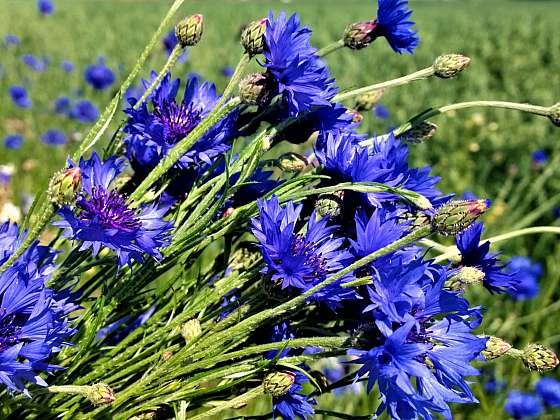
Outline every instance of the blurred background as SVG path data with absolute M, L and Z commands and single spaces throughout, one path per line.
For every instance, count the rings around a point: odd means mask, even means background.
M 35 0 L 0 0 L 0 220 L 21 220 L 35 193 L 44 188 L 50 175 L 60 167 L 96 119 L 136 61 L 172 0 L 54 0 L 54 10 L 39 10 Z M 441 53 L 461 53 L 471 58 L 471 66 L 455 80 L 430 79 L 387 91 L 375 109 L 364 114 L 363 131 L 379 134 L 428 108 L 470 100 L 503 100 L 549 106 L 560 101 L 560 1 L 433 1 L 410 0 L 421 42 L 413 57 L 396 55 L 383 41 L 361 51 L 341 50 L 327 57 L 335 78 L 344 90 L 398 77 L 428 66 Z M 433 118 L 439 129 L 430 142 L 411 147 L 411 165 L 432 165 L 434 174 L 442 176 L 441 191 L 467 197 L 474 196 L 490 198 L 494 204 L 486 217 L 488 237 L 532 226 L 559 225 L 560 209 L 560 130 L 546 119 L 506 110 L 470 109 Z M 347 23 L 374 18 L 377 6 L 375 0 L 187 0 L 179 14 L 203 13 L 205 17 L 205 34 L 200 44 L 187 52 L 173 72 L 179 78 L 193 72 L 223 88 L 241 55 L 238 33 L 243 24 L 266 15 L 268 10 L 296 12 L 313 31 L 313 42 L 319 48 L 339 38 Z M 481 333 L 498 335 L 521 347 L 534 340 L 560 349 L 560 307 L 558 287 L 560 274 L 560 245 L 552 233 L 514 238 L 498 243 L 505 256 L 526 256 L 530 258 L 513 260 L 527 269 L 527 293 L 514 299 L 471 290 L 469 300 L 489 308 Z M 528 373 L 517 363 L 496 363 L 485 368 L 481 383 L 474 388 L 481 406 L 461 408 L 455 418 L 508 418 L 502 409 L 509 389 L 531 392 L 538 375 Z M 354 394 L 351 389 L 346 394 L 324 396 L 326 406 L 350 413 L 367 413 L 377 402 Z M 148 60 L 152 68 L 159 70 L 174 42 L 171 34 Z M 547 410 L 546 418 L 560 418 L 560 411 Z M 257 405 L 243 411 L 247 413 L 265 412 Z

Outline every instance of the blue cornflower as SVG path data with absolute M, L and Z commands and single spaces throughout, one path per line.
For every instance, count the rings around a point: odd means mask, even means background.
M 469 191 L 466 191 L 460 196 L 461 200 L 474 200 L 479 199 L 478 195 L 473 192 Z
M 21 86 L 12 86 L 9 90 L 10 95 L 15 105 L 22 108 L 30 108 L 32 105 L 32 100 L 28 96 L 27 90 Z
M 291 331 L 290 327 L 287 322 L 283 322 L 273 326 L 268 342 L 272 343 L 276 342 L 280 342 L 295 338 L 295 334 Z M 280 353 L 278 350 L 274 350 L 268 351 L 265 355 L 266 358 L 271 360 L 276 357 L 281 359 L 286 357 L 290 355 L 291 348 L 286 347 Z
M 38 375 L 42 372 L 50 373 L 62 368 L 49 364 L 50 357 L 64 346 L 70 345 L 67 340 L 76 331 L 68 326 L 67 315 L 79 308 L 70 302 L 71 295 L 66 291 L 58 293 L 44 287 L 54 269 L 53 261 L 56 254 L 47 247 L 39 246 L 36 241 L 13 265 L 0 275 L 0 384 L 5 385 L 10 392 L 22 392 L 29 396 L 24 383 L 29 382 L 43 386 L 48 384 Z M 4 263 L 21 244 L 22 238 L 15 224 L 3 223 L 0 227 L 0 264 Z
M 54 102 L 54 109 L 55 113 L 64 115 L 69 113 L 71 108 L 71 99 L 66 96 L 59 96 Z
M 63 60 L 60 65 L 60 66 L 63 71 L 67 73 L 71 73 L 74 69 L 74 65 L 71 61 L 65 60 Z
M 0 165 L 0 186 L 4 186 L 8 185 L 11 179 L 13 172 L 13 170 L 5 165 Z
M 12 47 L 10 46 L 16 47 L 20 45 L 20 38 L 13 34 L 6 34 L 4 38 L 4 42 L 7 48 L 8 47 Z
M 387 40 L 393 50 L 398 53 L 408 52 L 411 55 L 419 43 L 419 38 L 416 31 L 412 29 L 415 23 L 409 19 L 412 13 L 408 8 L 408 0 L 378 0 L 378 6 L 376 24 L 374 31 L 376 36 L 384 36 Z
M 31 54 L 24 54 L 22 57 L 22 62 L 28 67 L 32 70 L 36 72 L 43 72 L 47 70 L 48 66 L 48 62 L 47 58 L 43 57 L 41 58 L 37 58 Z
M 67 143 L 67 138 L 65 134 L 61 130 L 55 129 L 50 129 L 44 133 L 41 137 L 42 142 L 49 145 L 56 146 L 63 145 Z
M 481 236 L 484 228 L 482 223 L 475 223 L 458 235 L 455 241 L 460 252 L 461 260 L 460 265 L 463 266 L 475 267 L 484 272 L 485 276 L 483 282 L 484 286 L 492 293 L 507 293 L 514 294 L 519 281 L 513 272 L 506 272 L 506 266 L 501 263 L 498 258 L 499 253 L 490 253 L 490 241 L 480 244 Z
M 279 416 L 285 420 L 295 420 L 296 418 L 305 419 L 314 415 L 314 406 L 317 402 L 312 398 L 306 395 L 298 393 L 303 389 L 303 383 L 310 381 L 305 374 L 296 371 L 294 383 L 287 393 L 278 397 L 273 397 L 272 405 L 273 407 L 273 419 L 275 419 Z
M 318 106 L 329 105 L 337 90 L 326 66 L 316 54 L 316 49 L 312 47 L 310 43 L 311 31 L 306 27 L 301 27 L 299 18 L 295 13 L 287 21 L 285 13 L 281 13 L 277 19 L 270 12 L 265 33 L 265 48 L 264 53 L 265 61 L 262 65 L 267 69 L 267 74 L 274 80 L 275 86 L 273 93 L 281 95 L 290 115 L 294 116 Z
M 234 68 L 230 66 L 225 66 L 222 70 L 221 72 L 223 76 L 229 78 L 233 76 L 234 72 Z
M 151 104 L 144 103 L 138 109 L 134 109 L 135 99 L 129 98 L 131 107 L 125 111 L 129 116 L 128 124 L 123 128 L 127 135 L 124 140 L 126 147 L 126 155 L 135 170 L 143 173 L 147 172 L 157 165 L 162 158 L 166 156 L 173 147 L 193 130 L 210 112 L 220 99 L 213 84 L 208 82 L 199 83 L 198 77 L 189 79 L 186 85 L 182 101 L 177 98 L 180 83 L 180 79 L 172 80 L 168 73 L 151 97 Z M 237 114 L 234 112 L 219 122 L 183 155 L 176 164 L 176 169 L 193 169 L 205 164 L 212 164 L 216 158 L 231 148 L 226 142 L 235 134 L 234 125 Z M 145 81 L 146 87 L 150 83 Z M 152 78 L 157 76 L 153 73 Z
M 87 67 L 84 73 L 84 76 L 87 83 L 97 90 L 104 90 L 113 84 L 115 80 L 115 76 L 113 72 L 110 68 L 105 65 L 105 61 L 103 57 L 98 57 L 96 64 L 91 65 Z
M 128 322 L 132 319 L 132 315 L 128 315 L 98 330 L 96 337 L 97 340 L 104 340 L 106 345 L 116 345 L 132 332 L 143 325 L 149 320 L 156 310 L 157 306 L 153 306 L 130 323 Z
M 170 30 L 164 38 L 162 42 L 167 55 L 169 57 L 174 49 L 178 43 L 177 36 L 176 38 L 175 30 Z M 183 63 L 187 60 L 188 56 L 188 49 L 184 47 L 183 52 L 177 61 L 179 63 Z
M 328 226 L 328 218 L 317 220 L 315 213 L 311 214 L 305 234 L 298 234 L 296 230 L 296 224 L 303 206 L 294 207 L 293 202 L 288 202 L 285 207 L 281 207 L 275 195 L 269 200 L 257 200 L 260 216 L 252 221 L 252 231 L 260 243 L 262 253 L 266 265 L 262 272 L 283 289 L 305 291 L 325 280 L 329 275 L 344 268 L 351 259 L 351 254 L 347 251 L 341 249 L 345 239 L 334 237 L 337 226 Z M 341 287 L 341 283 L 352 278 L 348 276 L 314 293 L 312 298 L 327 305 L 333 310 L 344 300 L 357 298 L 355 292 Z
M 162 219 L 169 208 L 159 207 L 155 204 L 143 206 L 139 209 L 134 209 L 128 206 L 125 197 L 116 190 L 111 185 L 124 168 L 125 162 L 114 157 L 102 162 L 95 152 L 91 158 L 87 160 L 81 159 L 79 165 L 82 176 L 82 191 L 74 207 L 63 207 L 58 213 L 63 219 L 54 223 L 57 227 L 66 229 L 66 236 L 82 242 L 81 250 L 91 249 L 96 256 L 102 247 L 110 248 L 117 254 L 119 265 L 132 264 L 132 260 L 143 262 L 145 253 L 157 259 L 162 258 L 159 250 L 169 244 L 169 234 L 172 228 L 172 224 Z
M 512 418 L 517 420 L 520 419 L 538 416 L 543 413 L 543 407 L 541 401 L 536 396 L 516 391 L 512 391 L 508 394 L 508 398 L 505 404 L 504 409 Z
M 539 280 L 543 273 L 543 269 L 541 263 L 533 263 L 530 258 L 522 256 L 515 256 L 510 259 L 509 264 L 509 272 L 514 273 L 514 275 L 517 279 L 515 289 L 510 291 L 511 296 L 516 300 L 527 300 L 536 297 L 539 293 Z
M 544 150 L 540 149 L 533 152 L 532 157 L 532 161 L 534 166 L 537 167 L 544 166 L 542 165 L 546 164 L 549 159 L 548 155 Z
M 96 105 L 91 102 L 87 100 L 78 100 L 72 107 L 69 112 L 70 118 L 77 120 L 82 123 L 86 124 L 95 122 L 99 116 L 99 111 Z
M 545 405 L 549 407 L 556 408 L 560 407 L 560 381 L 554 378 L 550 377 L 546 377 L 540 379 L 535 386 L 535 391 L 537 395 L 541 398 Z
M 507 383 L 508 382 L 502 381 L 501 381 L 493 377 L 492 377 L 484 384 L 484 388 L 485 392 L 491 395 L 492 395 L 496 394 L 500 392 L 506 387 Z
M 43 15 L 51 15 L 54 11 L 54 5 L 52 1 L 53 0 L 37 0 L 37 5 L 39 12 Z
M 20 135 L 9 135 L 4 138 L 4 144 L 6 148 L 15 150 L 20 149 L 23 143 L 23 137 Z
M 384 120 L 390 118 L 390 113 L 388 109 L 388 108 L 381 104 L 377 104 L 373 109 L 373 112 L 376 118 L 382 119 Z

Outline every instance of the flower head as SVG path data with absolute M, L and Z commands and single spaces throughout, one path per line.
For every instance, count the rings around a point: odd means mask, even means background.
M 44 133 L 41 137 L 42 142 L 48 145 L 57 146 L 66 144 L 67 138 L 65 134 L 61 131 L 57 129 L 50 129 Z
M 113 84 L 115 80 L 115 76 L 113 72 L 110 68 L 106 66 L 104 58 L 99 57 L 96 64 L 91 65 L 86 68 L 84 75 L 86 82 L 90 85 L 97 90 L 104 90 Z
M 84 99 L 85 100 L 80 100 L 75 103 L 70 110 L 69 113 L 70 118 L 74 119 L 84 124 L 88 123 L 92 123 L 96 121 L 99 116 L 99 111 L 96 105 L 89 101 Z
M 538 295 L 540 290 L 539 285 L 539 281 L 543 273 L 543 269 L 541 263 L 533 263 L 530 258 L 521 256 L 515 256 L 510 259 L 509 264 L 509 270 L 517 279 L 517 283 L 514 289 L 510 291 L 511 296 L 516 300 L 526 300 L 534 298 Z
M 66 60 L 63 60 L 60 65 L 61 69 L 66 73 L 70 73 L 73 72 L 74 68 L 74 64 L 70 61 Z
M 133 259 L 139 262 L 144 262 L 144 253 L 157 259 L 161 257 L 160 249 L 169 244 L 169 234 L 172 227 L 172 223 L 162 220 L 168 208 L 159 207 L 155 204 L 145 206 L 139 209 L 129 207 L 124 196 L 111 186 L 113 182 L 124 168 L 124 162 L 113 157 L 102 162 L 95 152 L 89 160 L 81 159 L 79 165 L 82 176 L 82 191 L 74 207 L 64 207 L 58 212 L 62 219 L 53 224 L 66 230 L 66 236 L 82 242 L 81 250 L 90 249 L 96 256 L 102 247 L 110 248 L 118 255 L 118 265 L 131 264 Z
M 54 5 L 52 1 L 53 0 L 37 0 L 37 7 L 39 11 L 42 15 L 51 15 L 54 11 Z
M 71 108 L 71 99 L 66 96 L 59 96 L 54 102 L 54 109 L 55 113 L 64 115 L 69 113 Z
M 409 19 L 412 13 L 408 8 L 408 0 L 378 0 L 377 21 L 377 26 L 375 30 L 378 36 L 384 36 L 387 40 L 394 51 L 400 53 L 406 52 L 412 54 L 419 43 L 419 39 L 416 31 L 412 29 L 415 23 Z
M 37 58 L 31 54 L 24 54 L 22 57 L 22 62 L 28 67 L 32 70 L 36 72 L 43 72 L 47 70 L 48 66 L 48 62 L 47 58 L 43 57 L 41 58 Z
M 21 108 L 30 108 L 32 105 L 32 100 L 28 96 L 28 92 L 24 87 L 20 86 L 11 86 L 9 91 L 11 98 L 15 105 Z
M 20 149 L 23 143 L 23 137 L 20 135 L 15 134 L 13 135 L 9 135 L 4 138 L 4 144 L 6 148 L 15 150 Z
M 6 34 L 4 38 L 4 43 L 6 46 L 7 47 L 15 47 L 19 46 L 20 42 L 20 41 L 19 37 L 13 34 Z
M 314 412 L 313 406 L 316 405 L 316 401 L 312 398 L 306 395 L 300 393 L 303 384 L 309 381 L 307 377 L 301 372 L 296 372 L 294 382 L 288 392 L 280 396 L 273 397 L 273 419 L 276 419 L 278 416 L 285 420 L 295 420 L 296 418 L 305 419 L 313 416 Z
M 554 378 L 550 377 L 544 377 L 537 382 L 535 386 L 535 391 L 537 394 L 543 401 L 545 405 L 554 408 L 560 407 L 560 381 Z
M 504 409 L 508 414 L 516 420 L 525 418 L 529 418 L 539 416 L 543 411 L 543 407 L 541 402 L 538 397 L 517 391 L 512 391 L 508 394 L 508 398 L 505 404 Z

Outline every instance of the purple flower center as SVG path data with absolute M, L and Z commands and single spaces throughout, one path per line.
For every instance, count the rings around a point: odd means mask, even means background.
M 11 314 L 6 316 L 6 311 L 4 308 L 0 308 L 0 353 L 4 352 L 8 348 L 16 344 L 20 341 L 19 339 L 19 335 L 21 331 L 21 326 L 17 325 L 18 318 L 15 314 Z
M 185 137 L 199 124 L 202 119 L 201 112 L 193 107 L 193 104 L 186 105 L 184 104 L 179 105 L 175 102 L 166 103 L 166 102 L 163 107 L 157 106 L 154 110 L 154 114 L 163 126 L 165 131 L 165 139 L 170 144 L 174 144 L 181 140 Z
M 135 212 L 127 206 L 125 198 L 115 190 L 108 191 L 101 187 L 93 187 L 91 196 L 88 199 L 82 198 L 77 202 L 78 207 L 83 210 L 80 215 L 83 220 L 94 220 L 102 226 L 111 229 L 116 229 L 126 232 L 132 232 L 141 227 L 141 223 L 138 219 Z
M 307 241 L 303 235 L 297 235 L 292 242 L 291 249 L 292 256 L 303 256 L 305 260 L 304 264 L 308 267 L 312 268 L 313 271 L 311 281 L 315 278 L 320 277 L 326 274 L 326 266 L 327 262 L 321 255 L 316 253 L 316 248 L 315 243 Z

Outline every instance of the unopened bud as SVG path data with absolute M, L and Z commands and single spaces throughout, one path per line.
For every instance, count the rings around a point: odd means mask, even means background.
M 471 200 L 451 201 L 438 208 L 432 220 L 432 226 L 435 232 L 445 235 L 454 235 L 460 233 L 471 225 L 482 214 L 489 208 L 489 200 L 477 199 L 479 200 Z
M 559 361 L 555 353 L 550 349 L 540 344 L 532 343 L 527 346 L 523 351 L 522 359 L 525 366 L 529 369 L 541 372 L 553 370 L 558 365 Z
M 184 323 L 181 327 L 181 334 L 187 343 L 191 341 L 202 334 L 202 331 L 200 323 L 198 319 L 192 319 Z
M 318 214 L 322 217 L 328 216 L 332 218 L 337 217 L 342 213 L 344 192 L 340 191 L 330 194 L 323 194 L 319 196 L 315 204 L 315 209 Z
M 102 383 L 98 383 L 91 386 L 89 388 L 86 396 L 93 404 L 98 405 L 106 405 L 110 404 L 114 402 L 116 398 L 114 393 L 112 389 L 107 385 Z
M 487 360 L 492 360 L 500 357 L 506 354 L 512 349 L 512 345 L 500 338 L 492 336 L 489 336 L 486 344 L 486 348 L 481 353 L 483 357 Z
M 173 352 L 169 351 L 165 351 L 164 353 L 163 351 L 162 358 L 165 362 L 166 361 L 170 360 L 173 356 Z
M 51 180 L 48 191 L 49 199 L 52 203 L 60 207 L 74 203 L 81 189 L 81 184 L 82 180 L 80 168 L 78 167 L 72 167 L 58 172 Z
M 239 84 L 239 95 L 243 103 L 251 105 L 265 105 L 271 98 L 271 79 L 266 74 L 254 73 L 243 79 Z
M 261 253 L 255 250 L 257 249 L 249 243 L 244 243 L 247 245 L 243 245 L 234 252 L 233 253 L 230 261 L 229 266 L 232 270 L 247 270 L 261 257 Z
M 450 277 L 446 285 L 448 289 L 455 291 L 463 290 L 468 286 L 480 283 L 484 280 L 485 276 L 484 272 L 474 267 L 467 267 L 469 266 L 460 269 L 458 273 Z
M 348 111 L 351 115 L 352 116 L 352 120 L 354 123 L 358 123 L 358 124 L 362 122 L 364 118 L 362 114 L 358 111 L 354 109 L 352 109 Z
M 406 142 L 410 144 L 419 144 L 424 142 L 432 137 L 436 133 L 438 126 L 435 124 L 427 121 L 421 123 L 414 126 L 409 130 L 397 137 L 400 140 Z
M 266 31 L 267 23 L 267 19 L 260 19 L 260 20 L 252 22 L 246 26 L 243 30 L 241 34 L 241 43 L 248 54 L 252 56 L 262 53 L 264 49 L 265 41 L 264 36 Z
M 378 25 L 377 21 L 373 20 L 370 21 L 354 23 L 346 27 L 343 37 L 344 45 L 350 49 L 359 50 L 364 48 L 374 41 L 377 36 L 376 31 L 375 31 Z
M 437 77 L 444 78 L 451 78 L 455 76 L 466 68 L 470 62 L 470 58 L 460 54 L 445 54 L 436 58 L 433 64 L 434 73 Z
M 378 89 L 361 95 L 357 97 L 356 102 L 355 108 L 359 111 L 368 111 L 374 108 L 374 107 L 382 98 L 384 93 L 384 89 Z
M 235 212 L 235 208 L 231 207 L 229 207 L 223 212 L 222 217 L 222 218 L 226 218 L 231 216 Z
M 296 376 L 293 372 L 287 371 L 275 371 L 267 374 L 263 380 L 263 384 L 264 392 L 273 396 L 278 397 L 288 393 L 295 381 Z
M 307 167 L 309 163 L 305 157 L 299 154 L 291 152 L 289 152 L 280 156 L 277 160 L 275 164 L 278 168 L 285 172 L 299 172 L 303 170 Z
M 175 28 L 175 33 L 179 43 L 183 48 L 189 46 L 193 46 L 197 44 L 200 40 L 202 36 L 203 32 L 203 16 L 200 14 L 196 14 L 187 17 L 180 22 Z
M 560 127 L 560 102 L 553 105 L 550 109 L 549 114 L 549 118 L 555 126 Z

